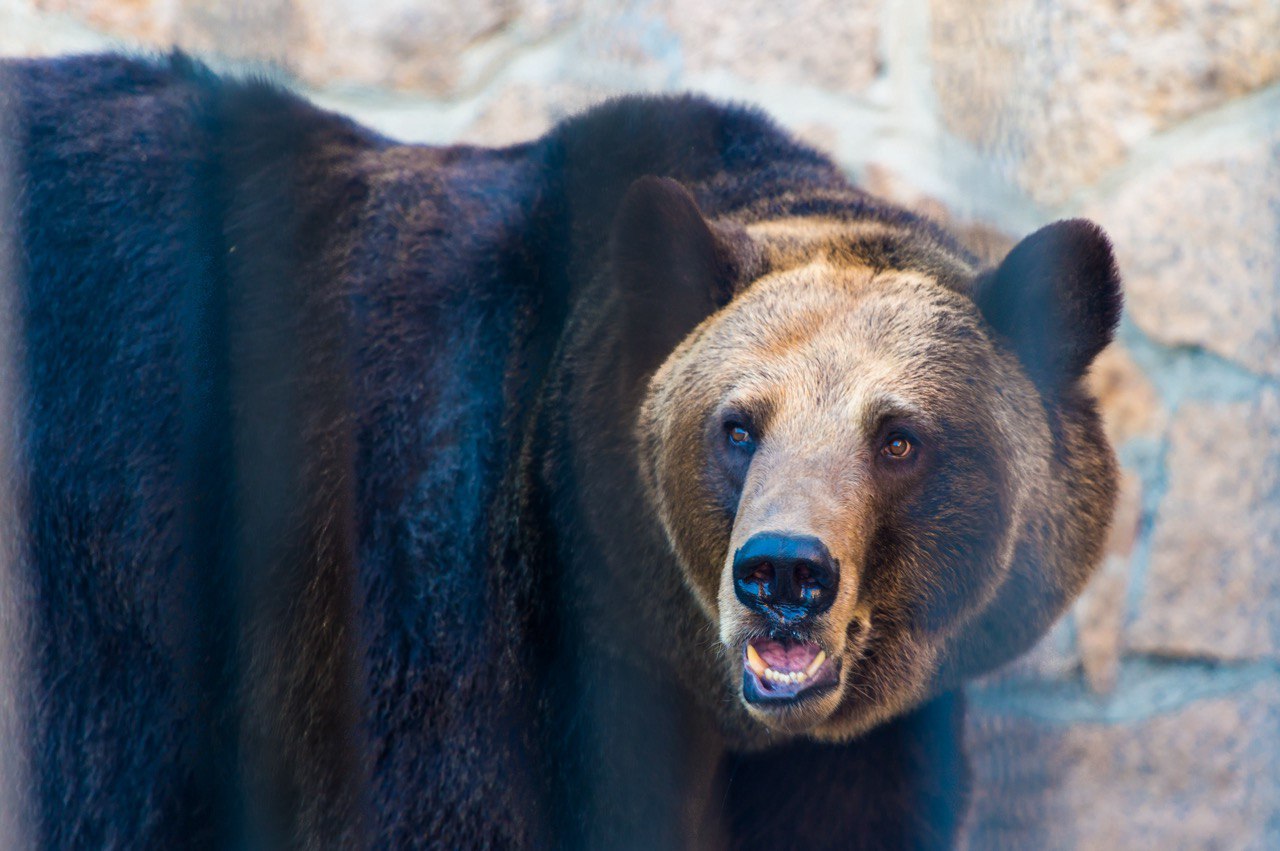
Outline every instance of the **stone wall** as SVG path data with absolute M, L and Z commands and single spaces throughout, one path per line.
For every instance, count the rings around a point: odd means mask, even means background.
M 118 45 L 181 45 L 224 64 L 272 64 L 320 102 L 406 140 L 499 144 L 531 137 L 565 115 L 614 92 L 689 89 L 762 105 L 795 132 L 832 153 L 865 186 L 951 222 L 993 258 L 1017 236 L 1060 216 L 1093 216 L 1112 233 L 1126 280 L 1128 307 L 1118 345 L 1103 356 L 1092 376 L 1127 473 L 1107 562 L 1078 605 L 1029 657 L 973 686 L 971 731 L 978 792 L 968 831 L 972 847 L 1280 847 L 1280 3 L 1275 0 L 723 0 L 378 0 L 0 0 L 0 54 L 62 53 Z

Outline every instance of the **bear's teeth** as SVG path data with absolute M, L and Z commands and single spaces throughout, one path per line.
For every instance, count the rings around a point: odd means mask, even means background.
M 801 684 L 813 677 L 826 660 L 827 656 L 824 650 L 819 650 L 806 669 L 792 672 L 777 670 L 769 666 L 763 659 L 753 645 L 747 643 L 746 650 L 746 662 L 748 667 L 759 677 L 770 682 L 779 684 L 790 685 Z
M 804 672 L 806 678 L 814 675 L 826 659 L 826 655 L 824 650 L 819 650 L 818 654 L 817 654 Z
M 769 681 L 781 684 L 797 684 L 805 682 L 809 676 L 806 671 L 785 672 L 766 667 L 763 671 L 758 672 L 758 674 Z

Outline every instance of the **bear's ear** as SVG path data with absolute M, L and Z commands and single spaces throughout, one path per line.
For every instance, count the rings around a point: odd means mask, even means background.
M 745 276 L 751 253 L 750 240 L 743 229 L 707 222 L 692 195 L 683 185 L 673 179 L 645 176 L 632 183 L 615 216 L 610 243 L 612 269 L 620 297 L 627 355 L 637 374 L 654 370 L 696 325 L 731 299 L 738 283 Z
M 1040 390 L 1053 395 L 1080 378 L 1098 353 L 1110 342 L 1119 320 L 1122 304 L 1121 282 L 1110 243 L 1099 225 L 1077 218 L 1048 225 L 1019 242 L 997 268 L 979 275 L 973 290 L 973 300 L 991 327 L 1011 346 Z

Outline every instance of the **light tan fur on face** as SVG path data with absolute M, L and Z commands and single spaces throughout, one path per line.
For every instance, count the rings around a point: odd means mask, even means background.
M 844 247 L 852 240 L 892 229 L 877 223 L 846 223 L 807 218 L 760 223 L 747 227 L 773 269 L 691 333 L 654 375 L 641 413 L 642 470 L 649 492 L 698 602 L 719 629 L 727 676 L 741 680 L 741 651 L 747 638 L 762 634 L 759 620 L 734 597 L 732 577 L 733 553 L 751 536 L 764 530 L 813 535 L 824 542 L 840 566 L 839 590 L 833 606 L 816 620 L 812 634 L 830 656 L 844 660 L 842 683 L 834 692 L 782 713 L 743 706 L 756 720 L 775 730 L 843 740 L 902 710 L 923 695 L 947 635 L 893 637 L 898 644 L 879 670 L 861 671 L 868 645 L 890 626 L 878 621 L 877 601 L 864 598 L 862 569 L 874 518 L 873 494 L 874 432 L 882 413 L 895 410 L 928 424 L 958 391 L 957 380 L 978 361 L 1000 362 L 979 328 L 972 303 L 920 273 L 900 270 L 877 271 L 855 263 Z M 770 410 L 732 520 L 698 493 L 708 420 L 737 405 Z M 1004 394 L 989 392 L 993 436 L 1023 469 L 1044 470 L 1035 437 L 1045 434 L 1044 422 L 1027 413 L 1029 392 L 1015 380 Z M 1000 559 L 1009 561 L 1022 511 L 1015 509 Z M 1018 492 L 1012 502 L 1020 507 L 1026 495 Z

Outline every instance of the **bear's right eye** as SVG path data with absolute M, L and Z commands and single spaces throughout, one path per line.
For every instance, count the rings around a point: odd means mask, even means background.
M 743 448 L 748 448 L 753 444 L 753 439 L 751 434 L 746 427 L 739 423 L 731 422 L 726 424 L 726 431 L 730 444 L 736 447 Z
M 900 434 L 894 434 L 886 442 L 882 450 L 884 454 L 895 459 L 901 459 L 907 457 L 911 452 L 913 448 L 912 442 L 906 437 Z

